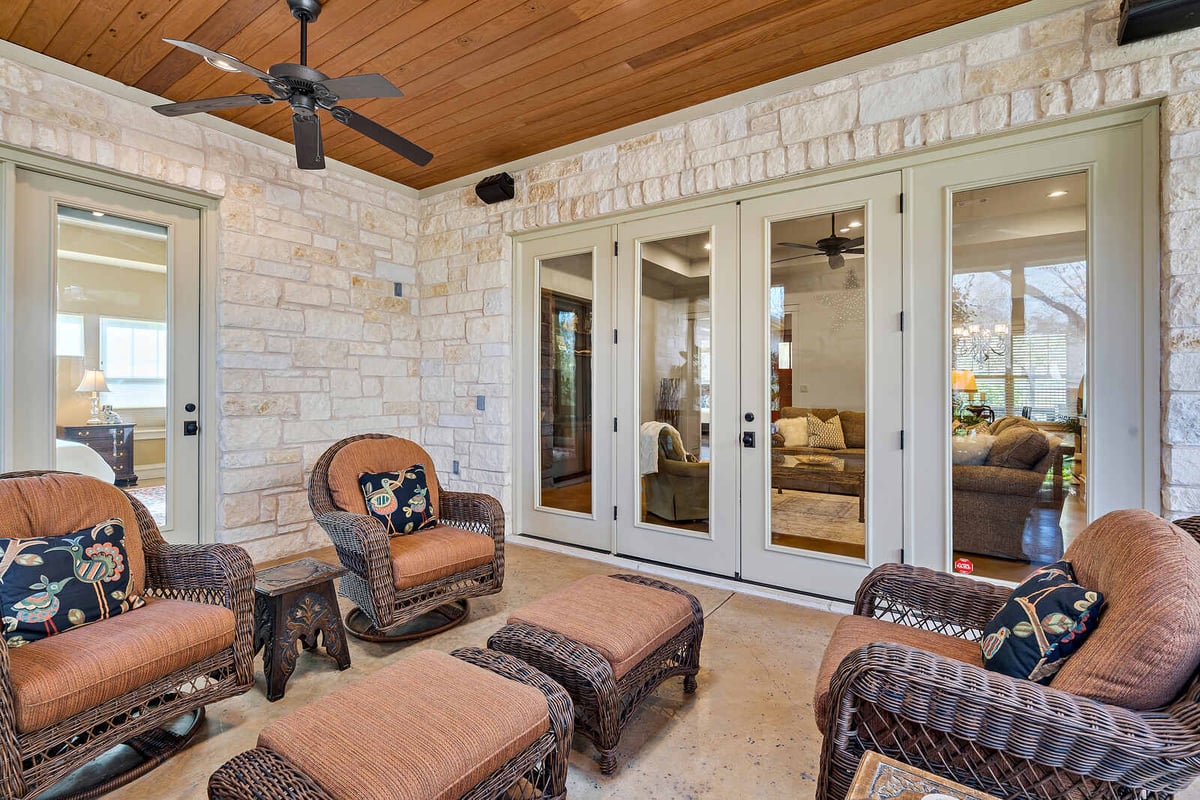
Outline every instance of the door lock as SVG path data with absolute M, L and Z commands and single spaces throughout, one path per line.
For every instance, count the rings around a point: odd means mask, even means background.
M 751 431 L 747 431 L 742 433 L 742 445 L 746 448 L 755 448 L 755 433 Z
M 184 421 L 183 430 L 183 436 L 195 436 L 198 434 L 199 428 L 198 422 L 192 420 Z
M 755 420 L 755 416 L 753 412 L 747 412 L 743 415 L 746 422 L 752 422 Z

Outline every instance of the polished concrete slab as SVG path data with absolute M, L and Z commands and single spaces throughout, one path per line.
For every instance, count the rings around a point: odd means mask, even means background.
M 811 716 L 812 685 L 826 641 L 839 617 L 832 613 L 749 595 L 679 582 L 700 599 L 707 616 L 698 693 L 685 698 L 681 678 L 668 682 L 649 699 L 623 736 L 615 775 L 601 776 L 590 744 L 578 738 L 572 756 L 567 795 L 574 800 L 637 798 L 680 800 L 749 797 L 785 800 L 814 797 L 821 741 Z M 436 637 L 406 646 L 371 644 L 351 639 L 352 668 L 340 673 L 326 656 L 303 653 L 282 701 L 266 701 L 260 661 L 256 687 L 247 694 L 209 707 L 206 729 L 189 749 L 111 797 L 132 800 L 204 797 L 208 775 L 229 757 L 254 746 L 259 728 L 345 684 L 426 647 L 447 651 L 464 645 L 483 645 L 490 633 L 503 624 L 508 611 L 582 576 L 618 571 L 602 563 L 520 546 L 508 547 L 505 586 L 501 594 L 472 602 L 469 621 Z M 1180 795 L 1181 800 L 1200 800 L 1196 788 Z

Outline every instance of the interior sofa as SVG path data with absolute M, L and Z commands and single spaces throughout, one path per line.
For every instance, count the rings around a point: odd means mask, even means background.
M 780 418 L 786 419 L 804 417 L 811 414 L 826 422 L 836 416 L 840 416 L 846 448 L 840 449 L 819 448 L 804 446 L 785 447 L 783 434 L 777 433 L 772 436 L 772 453 L 783 455 L 831 455 L 861 459 L 865 458 L 866 450 L 866 416 L 864 412 L 854 411 L 842 411 L 832 408 L 783 407 L 780 411 Z
M 956 465 L 952 466 L 954 549 L 964 552 L 1024 561 L 1043 556 L 1055 558 L 1062 553 L 1061 528 L 1056 532 L 1057 547 L 1051 542 L 1048 553 L 1027 553 L 1024 533 L 1028 518 L 1041 499 L 1045 478 L 1056 465 L 1061 469 L 1061 437 L 1045 434 L 1030 420 L 1020 417 L 1004 417 L 991 425 L 991 434 L 998 435 L 1011 428 L 1029 429 L 1047 437 L 1048 451 L 1035 462 L 1026 466 L 970 465 Z M 1062 503 L 1062 491 L 1054 492 L 1059 511 Z

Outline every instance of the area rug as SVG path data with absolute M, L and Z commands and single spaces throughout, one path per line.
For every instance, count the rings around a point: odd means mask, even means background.
M 166 507 L 167 493 L 166 486 L 139 487 L 135 486 L 126 488 L 126 492 L 141 502 L 151 514 L 158 525 L 164 525 L 166 520 Z
M 849 544 L 863 545 L 865 541 L 865 525 L 858 522 L 859 502 L 857 497 L 787 490 L 782 493 L 772 490 L 771 529 L 773 533 L 828 540 Z

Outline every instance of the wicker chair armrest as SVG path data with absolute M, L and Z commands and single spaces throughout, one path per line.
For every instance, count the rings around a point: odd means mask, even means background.
M 557 741 L 569 744 L 573 736 L 574 720 L 573 702 L 563 687 L 543 673 L 523 661 L 500 652 L 474 647 L 464 647 L 452 651 L 451 655 L 501 676 L 536 689 L 546 697 L 551 729 L 555 732 Z
M 482 534 L 491 536 L 499 544 L 503 542 L 505 530 L 505 520 L 503 507 L 497 499 L 487 494 L 450 491 L 443 490 L 439 496 L 437 511 L 440 522 Z
M 854 609 L 856 615 L 876 618 L 972 640 L 979 639 L 982 630 L 1012 594 L 1008 588 L 921 567 L 899 564 L 885 564 L 873 570 L 861 584 L 856 594 Z
M 9 797 L 18 796 L 25 791 L 21 753 L 17 743 L 17 732 L 15 724 L 15 702 L 11 684 L 8 648 L 4 639 L 0 636 L 0 796 Z
M 1169 759 L 1195 759 L 1200 752 L 1200 734 L 1164 713 L 1140 713 L 1095 701 L 1025 680 L 1017 679 L 900 644 L 881 642 L 864 645 L 844 658 L 831 681 L 827 736 L 843 736 L 866 703 L 908 721 L 1012 756 L 1106 780 L 1117 780 L 1142 764 Z
M 255 748 L 235 756 L 210 775 L 208 786 L 208 796 L 210 800 L 333 800 L 330 796 L 314 781 L 299 770 L 292 762 L 270 750 L 263 748 Z

